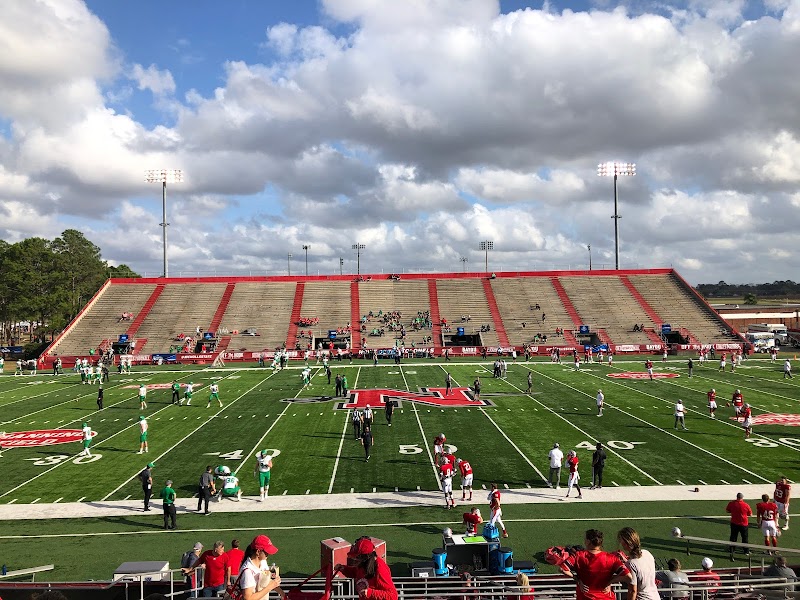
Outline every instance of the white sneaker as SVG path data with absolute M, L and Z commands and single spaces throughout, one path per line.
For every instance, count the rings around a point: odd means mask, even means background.
M 788 524 L 784 526 L 781 529 L 784 531 L 788 530 L 789 528 Z

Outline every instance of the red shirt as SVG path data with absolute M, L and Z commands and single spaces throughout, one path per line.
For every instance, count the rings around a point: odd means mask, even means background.
M 570 471 L 571 474 L 577 472 L 579 460 L 577 456 L 574 456 L 567 459 L 567 463 L 569 467 Z
M 214 554 L 213 550 L 209 550 L 201 554 L 197 561 L 196 565 L 205 565 L 204 587 L 215 587 L 225 584 L 225 575 L 226 557 L 225 553 L 218 555 Z
M 232 548 L 224 554 L 226 561 L 226 568 L 230 568 L 231 574 L 235 576 L 239 573 L 245 554 L 240 548 Z
M 762 521 L 775 521 L 778 511 L 777 505 L 773 502 L 761 502 L 756 505 L 758 524 Z
M 732 399 L 734 406 L 741 406 L 743 403 L 743 395 L 740 393 L 734 393 L 732 397 Z
M 791 486 L 787 483 L 786 485 L 780 481 L 777 481 L 774 493 L 774 498 L 776 502 L 785 503 L 789 501 L 790 496 L 790 492 Z
M 462 478 L 473 473 L 471 465 L 468 461 L 462 460 L 459 464 L 459 468 Z
M 735 525 L 746 526 L 749 524 L 749 517 L 753 514 L 750 506 L 743 500 L 738 500 L 738 499 L 728 503 L 725 511 L 731 514 L 730 522 Z
M 711 402 L 716 400 L 716 392 L 709 391 L 707 394 L 708 398 L 708 401 Z
M 437 436 L 434 441 L 434 445 L 443 445 L 446 440 L 447 439 L 443 436 Z
M 652 361 L 649 360 L 645 362 L 645 365 L 646 369 L 650 369 L 654 366 L 653 365 Z
M 501 494 L 499 490 L 492 490 L 489 495 L 489 500 L 490 506 L 499 506 L 500 502 Z
M 587 550 L 579 550 L 565 563 L 573 573 L 577 574 L 582 585 L 577 586 L 577 600 L 615 600 L 616 596 L 609 586 L 614 576 L 630 574 L 630 572 L 619 557 L 615 554 L 603 551 L 597 553 L 593 553 Z M 588 589 L 584 592 L 584 585 Z
M 751 416 L 751 408 L 744 408 L 742 412 L 742 416 L 746 419 L 750 418 Z
M 373 578 L 367 580 L 368 586 L 365 594 L 365 598 L 379 600 L 398 600 L 398 595 L 392 579 L 391 572 L 388 566 L 384 560 L 378 557 L 377 562 L 376 574 Z M 366 573 L 361 567 L 347 566 L 342 566 L 341 572 L 346 576 L 358 580 L 366 577 Z
M 445 452 L 444 451 L 443 456 L 443 457 L 446 462 L 452 466 L 454 466 L 455 465 L 456 457 L 452 454 Z
M 476 514 L 469 512 L 463 514 L 463 522 L 467 527 L 467 531 L 469 534 L 473 534 L 477 532 L 477 525 L 482 521 L 480 517 Z
M 452 477 L 453 473 L 453 466 L 449 462 L 445 462 L 440 468 L 443 479 L 444 478 Z

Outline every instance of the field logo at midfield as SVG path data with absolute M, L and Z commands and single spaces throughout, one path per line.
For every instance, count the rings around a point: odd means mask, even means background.
M 796 426 L 800 426 L 800 414 L 785 414 L 765 413 L 767 414 L 753 415 L 751 418 L 754 425 L 773 425 Z M 731 420 L 738 420 L 738 417 L 731 417 Z
M 295 403 L 324 402 L 334 400 L 341 400 L 336 404 L 336 409 L 363 409 L 369 404 L 371 408 L 380 409 L 390 400 L 394 401 L 397 407 L 402 406 L 402 401 L 416 402 L 442 408 L 480 407 L 493 406 L 489 400 L 475 400 L 471 389 L 466 387 L 453 387 L 449 395 L 445 395 L 446 388 L 422 388 L 417 392 L 382 388 L 350 390 L 345 400 L 328 396 L 309 398 L 287 398 L 282 401 Z
M 33 447 L 78 442 L 82 440 L 83 434 L 82 430 L 71 430 L 59 429 L 57 430 L 39 430 L 18 432 L 0 433 L 0 448 L 6 449 L 16 447 Z
M 650 380 L 650 375 L 645 372 L 623 372 L 619 373 L 608 373 L 606 377 L 618 379 L 647 380 Z M 652 374 L 652 379 L 658 379 L 677 378 L 681 376 L 676 373 L 666 373 L 657 372 Z

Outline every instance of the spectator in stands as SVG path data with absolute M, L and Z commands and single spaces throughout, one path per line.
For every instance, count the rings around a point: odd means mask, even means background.
M 659 595 L 656 583 L 656 569 L 655 560 L 652 554 L 641 547 L 641 541 L 638 532 L 632 528 L 626 527 L 618 532 L 617 539 L 621 549 L 629 556 L 626 564 L 635 580 L 636 588 L 636 600 L 659 600 Z
M 203 597 L 213 597 L 225 590 L 225 561 L 224 542 L 220 540 L 215 542 L 213 548 L 201 554 L 189 569 L 183 568 L 183 572 L 188 575 L 201 566 L 205 566 L 203 585 Z
M 203 544 L 200 542 L 196 542 L 191 550 L 188 551 L 183 554 L 180 561 L 182 570 L 186 570 L 191 569 L 199 557 L 203 549 Z M 197 587 L 195 584 L 195 573 L 185 574 L 186 583 L 189 588 L 193 588 Z M 196 592 L 192 592 L 189 597 L 197 597 Z
M 663 599 L 681 599 L 689 597 L 689 579 L 687 574 L 681 570 L 681 564 L 679 560 L 675 558 L 671 558 L 668 562 L 668 571 L 659 571 L 656 575 L 656 581 L 659 586 L 665 589 L 660 593 Z
M 226 583 L 234 583 L 237 578 L 245 557 L 245 552 L 240 549 L 240 541 L 237 539 L 233 539 L 231 543 L 231 549 L 225 553 L 225 563 Z
M 286 595 L 280 587 L 281 579 L 278 569 L 270 570 L 267 560 L 269 555 L 276 554 L 278 550 L 266 535 L 257 535 L 248 547 L 245 553 L 245 561 L 241 568 L 238 579 L 239 586 L 242 591 L 242 600 L 260 600 L 267 597 L 270 592 L 274 591 L 279 594 L 281 598 L 285 599 Z M 257 589 L 263 585 L 263 589 Z
M 348 565 L 337 565 L 342 574 L 355 580 L 355 587 L 360 600 L 374 599 L 379 600 L 397 600 L 398 596 L 389 567 L 384 560 L 378 557 L 373 543 L 369 537 L 360 537 L 353 543 L 348 553 Z
M 774 558 L 773 564 L 768 567 L 764 572 L 764 575 L 768 577 L 781 577 L 785 578 L 790 582 L 797 582 L 797 577 L 795 571 L 787 566 L 785 557 L 779 555 Z M 787 591 L 794 592 L 796 586 L 792 585 L 787 588 Z
M 516 587 L 510 590 L 512 593 L 507 596 L 507 600 L 534 600 L 534 589 L 531 585 L 527 574 L 526 574 L 518 570 L 516 577 Z
M 575 580 L 577 600 L 616 600 L 616 596 L 610 585 L 614 583 L 622 583 L 627 584 L 627 600 L 634 600 L 636 593 L 635 581 L 628 569 L 617 554 L 608 553 L 603 550 L 603 533 L 595 529 L 588 529 L 585 534 L 584 549 L 575 551 L 560 567 L 563 572 Z
M 713 562 L 709 557 L 702 558 L 701 565 L 702 569 L 693 574 L 693 581 L 708 589 L 708 598 L 714 598 L 717 592 L 716 590 L 720 585 L 720 575 L 712 570 Z

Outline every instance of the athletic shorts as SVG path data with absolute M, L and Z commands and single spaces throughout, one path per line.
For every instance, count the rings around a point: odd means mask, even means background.
M 780 516 L 785 518 L 787 516 L 789 509 L 789 503 L 776 502 Z
M 444 494 L 452 494 L 452 479 L 451 477 L 447 477 L 442 482 Z
M 140 442 L 146 442 L 148 437 L 148 433 L 146 432 L 144 432 L 140 434 Z
M 83 448 L 87 448 L 89 447 L 91 443 L 91 439 L 87 440 L 84 440 L 83 443 Z
M 778 537 L 776 522 L 773 520 L 766 520 L 761 522 L 761 530 L 764 537 Z
M 271 474 L 271 470 L 266 472 L 259 472 L 259 487 L 263 488 L 269 486 L 270 482 Z
M 461 488 L 463 488 L 472 487 L 473 483 L 473 479 L 474 475 L 470 474 L 465 476 L 461 479 Z
M 708 404 L 708 408 L 711 409 L 717 409 L 717 405 L 716 401 L 710 401 Z
M 577 471 L 573 473 L 570 473 L 568 481 L 568 485 L 572 486 L 577 485 L 580 478 L 579 474 Z
M 222 493 L 223 496 L 236 496 L 240 490 L 240 486 L 237 486 L 233 488 L 223 488 Z
M 752 419 L 750 418 L 748 418 L 743 421 L 742 426 L 743 428 L 748 429 L 752 427 Z
M 442 454 L 443 452 L 443 445 L 439 444 L 435 444 L 434 447 L 434 454 Z

